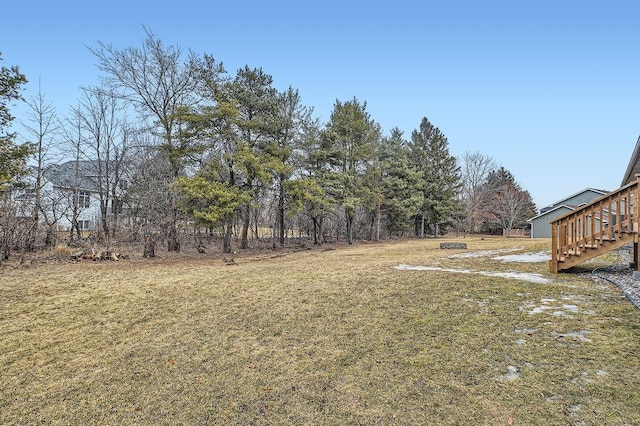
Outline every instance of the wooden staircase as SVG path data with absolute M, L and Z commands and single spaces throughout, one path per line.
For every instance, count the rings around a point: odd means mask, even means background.
M 555 273 L 567 269 L 629 243 L 634 243 L 634 263 L 638 265 L 638 219 L 640 215 L 638 211 L 638 192 L 640 176 L 637 180 L 596 200 L 552 221 L 552 245 L 550 265 L 551 272 Z

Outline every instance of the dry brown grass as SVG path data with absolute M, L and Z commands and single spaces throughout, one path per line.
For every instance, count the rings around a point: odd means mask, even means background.
M 383 244 L 361 244 L 351 247 L 237 256 L 232 265 L 214 256 L 148 259 L 133 258 L 129 261 L 3 267 L 0 286 L 0 424 L 509 424 L 629 424 L 640 424 L 640 314 L 618 289 L 567 274 L 550 276 L 547 264 L 501 263 L 487 257 L 454 259 L 437 247 L 442 240 L 415 240 Z M 491 271 L 537 272 L 554 281 L 548 285 L 510 279 L 436 271 L 399 271 L 393 267 L 404 264 Z M 470 251 L 520 246 L 524 252 L 547 249 L 548 241 L 467 238 Z M 518 370 L 513 381 L 506 374 L 514 367 Z M 531 313 L 537 307 L 548 307 L 539 313 Z

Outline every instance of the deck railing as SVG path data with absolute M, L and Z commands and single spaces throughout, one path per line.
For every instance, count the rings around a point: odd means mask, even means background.
M 575 210 L 551 221 L 552 237 L 552 247 L 550 267 L 552 272 L 556 273 L 561 269 L 566 269 L 562 263 L 574 256 L 580 256 L 588 251 L 595 250 L 595 254 L 600 247 L 608 242 L 619 241 L 621 236 L 637 233 L 638 229 L 636 218 L 640 217 L 637 206 L 639 179 L 598 199 L 587 205 L 581 206 Z M 565 267 L 569 267 L 578 262 L 567 262 Z

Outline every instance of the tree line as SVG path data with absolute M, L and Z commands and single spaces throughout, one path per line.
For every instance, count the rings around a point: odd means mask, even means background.
M 198 55 L 164 43 L 149 31 L 142 46 L 121 49 L 102 43 L 92 50 L 104 79 L 98 87 L 82 87 L 82 96 L 65 119 L 60 119 L 41 91 L 27 102 L 30 114 L 22 119 L 24 134 L 10 133 L 9 105 L 18 99 L 26 78 L 16 67 L 0 69 L 0 186 L 2 193 L 0 243 L 7 254 L 11 248 L 31 249 L 41 243 L 56 244 L 56 223 L 65 215 L 71 224 L 67 240 L 83 239 L 77 219 L 82 206 L 82 179 L 89 168 L 100 210 L 95 237 L 106 241 L 139 240 L 145 235 L 157 235 L 170 251 L 180 251 L 182 242 L 192 238 L 219 241 L 223 252 L 248 248 L 260 239 L 275 247 L 285 245 L 293 236 L 321 244 L 327 241 L 377 240 L 410 236 L 437 236 L 452 230 L 466 233 L 511 231 L 536 213 L 529 193 L 518 185 L 512 174 L 481 152 L 467 153 L 459 159 L 450 154 L 447 136 L 425 117 L 407 138 L 397 127 L 386 135 L 367 110 L 367 103 L 358 99 L 336 100 L 326 124 L 314 117 L 314 109 L 303 104 L 298 89 L 276 90 L 272 76 L 260 68 L 241 67 L 232 76 L 211 54 Z M 63 160 L 75 166 L 65 200 L 44 191 L 48 167 Z M 31 195 L 28 212 L 20 212 L 16 191 Z

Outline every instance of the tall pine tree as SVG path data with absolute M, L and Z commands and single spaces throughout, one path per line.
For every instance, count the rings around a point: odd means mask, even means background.
M 352 244 L 354 240 L 354 222 L 356 211 L 363 201 L 362 195 L 363 181 L 367 167 L 374 156 L 377 142 L 380 136 L 380 127 L 370 116 L 366 109 L 366 103 L 360 103 L 355 97 L 351 100 L 346 102 L 336 101 L 329 122 L 322 133 L 322 147 L 331 166 L 330 183 L 331 187 L 326 190 L 344 210 L 347 239 L 348 244 Z
M 435 236 L 439 236 L 442 228 L 454 223 L 461 213 L 462 209 L 459 199 L 459 194 L 462 184 L 460 176 L 460 171 L 455 158 L 448 151 L 448 141 L 444 134 L 424 117 L 421 122 L 420 129 L 413 131 L 409 145 L 414 166 L 421 174 L 421 182 L 419 186 L 422 198 L 415 220 L 416 234 L 423 238 L 428 227 Z
M 391 235 L 401 236 L 411 227 L 410 222 L 417 214 L 422 198 L 418 185 L 421 181 L 419 171 L 413 166 L 407 141 L 403 137 L 403 133 L 398 128 L 394 128 L 388 137 L 382 139 L 377 150 L 377 155 L 381 170 L 381 180 L 383 196 L 381 209 L 385 220 L 387 232 Z

